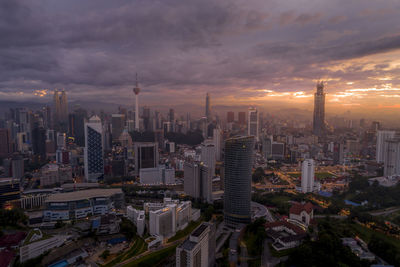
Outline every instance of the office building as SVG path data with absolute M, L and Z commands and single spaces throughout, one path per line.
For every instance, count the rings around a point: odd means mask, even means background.
M 241 125 L 245 125 L 246 121 L 246 113 L 244 112 L 238 112 L 238 123 Z
M 206 95 L 206 97 L 205 112 L 205 116 L 209 122 L 212 121 L 211 109 L 210 96 L 208 92 Z
M 251 222 L 251 209 L 250 205 L 251 199 L 251 174 L 253 163 L 253 150 L 255 141 L 253 136 L 246 137 L 238 137 L 227 139 L 225 145 L 224 190 L 224 219 L 226 226 L 235 227 L 241 224 L 246 224 Z
M 60 165 L 52 163 L 48 163 L 50 164 L 47 164 L 41 168 L 40 185 L 43 187 L 49 186 L 60 185 L 67 182 L 71 182 L 73 181 L 72 176 L 72 170 L 71 166 L 65 165 Z
M 283 160 L 285 155 L 285 143 L 277 142 L 272 142 L 271 145 L 271 158 L 274 160 Z
M 45 222 L 46 221 L 71 220 L 84 218 L 91 215 L 102 215 L 110 213 L 114 209 L 123 209 L 124 200 L 123 191 L 119 188 L 117 189 L 97 189 L 83 190 L 65 193 L 59 193 L 50 195 L 45 202 L 46 207 L 43 214 Z
M 111 120 L 112 128 L 112 139 L 114 142 L 119 140 L 119 138 L 125 128 L 125 115 L 123 114 L 112 114 Z
M 155 235 L 162 236 L 166 238 L 172 237 L 176 232 L 176 204 L 170 204 L 162 209 L 154 211 L 149 211 L 149 223 L 150 227 L 149 232 L 151 235 Z
M 315 170 L 314 160 L 312 159 L 305 159 L 302 164 L 301 183 L 301 189 L 303 193 L 313 192 L 314 188 Z
M 248 113 L 248 136 L 253 136 L 257 139 L 255 140 L 259 140 L 259 114 L 256 108 L 249 108 Z
M 131 206 L 128 206 L 127 209 L 127 216 L 134 224 L 136 226 L 137 232 L 140 236 L 143 236 L 145 228 L 145 211 L 143 210 L 139 210 L 135 209 Z
M 46 130 L 42 127 L 37 124 L 35 124 L 35 126 L 32 131 L 32 150 L 34 155 L 39 157 L 39 161 L 44 161 L 46 158 Z
M 135 167 L 135 171 L 136 175 L 139 175 L 141 169 L 151 168 L 155 168 L 158 166 L 159 156 L 158 148 L 158 144 L 154 142 L 135 142 L 134 145 Z
M 139 175 L 141 184 L 151 184 L 149 185 L 163 184 L 167 185 L 168 184 L 174 184 L 175 182 L 175 169 L 171 168 L 167 168 L 164 166 L 159 166 L 155 168 L 144 168 L 140 169 Z
M 317 91 L 314 95 L 314 105 L 313 126 L 313 133 L 318 136 L 322 136 L 325 132 L 325 100 L 324 85 L 322 81 L 317 83 Z
M 22 182 L 22 180 L 24 176 L 24 160 L 22 156 L 20 155 L 13 155 L 11 162 L 12 177 Z
M 262 140 L 262 154 L 265 159 L 267 159 L 267 160 L 272 158 L 272 140 L 271 136 L 265 135 L 263 135 Z
M 4 208 L 7 204 L 13 201 L 20 199 L 20 181 L 19 179 L 7 178 L 0 178 L 0 208 Z
M 384 157 L 384 176 L 400 175 L 400 141 L 397 137 L 396 139 L 392 139 L 386 140 Z
M 210 169 L 209 173 L 211 176 L 211 177 L 215 175 L 216 155 L 216 149 L 213 140 L 207 139 L 209 140 L 205 140 L 201 145 L 201 153 L 200 158 L 203 163 Z
M 85 138 L 84 127 L 85 121 L 87 117 L 87 111 L 81 108 L 76 108 L 73 112 L 73 113 L 69 115 L 69 136 L 73 137 L 74 139 L 74 143 L 78 145 L 79 146 L 84 147 L 85 145 Z
M 173 200 L 169 198 L 164 198 L 163 203 L 145 203 L 144 207 L 145 213 L 149 213 L 149 233 L 154 236 L 161 236 L 165 238 L 168 238 L 174 235 L 178 231 L 184 229 L 189 223 L 193 219 L 199 219 L 192 216 L 191 201 L 184 201 L 180 202 L 177 200 Z
M 221 130 L 218 125 L 213 131 L 213 142 L 215 149 L 215 160 L 217 161 L 221 161 L 222 149 L 222 134 Z
M 103 179 L 104 175 L 103 145 L 103 130 L 101 122 L 99 116 L 94 116 L 90 118 L 88 123 L 85 123 L 85 146 L 84 155 L 85 175 L 86 181 L 91 182 L 96 182 Z
M 388 149 L 386 148 L 387 144 L 386 141 L 394 138 L 395 136 L 395 131 L 383 130 L 379 130 L 378 132 L 377 130 L 376 157 L 376 161 L 379 163 L 383 163 L 385 159 L 384 157 L 385 155 L 385 151 Z
M 4 158 L 9 156 L 12 152 L 12 142 L 11 133 L 9 129 L 3 128 L 4 129 L 0 129 L 0 158 Z
M 215 245 L 212 244 L 215 243 L 215 236 L 212 232 L 213 225 L 209 223 L 203 223 L 195 229 L 185 241 L 176 248 L 176 267 L 195 267 L 199 266 L 204 267 L 210 267 L 214 266 L 215 260 Z M 211 250 L 214 245 L 214 251 Z
M 233 123 L 234 121 L 235 115 L 234 117 L 234 112 L 232 111 L 228 111 L 227 114 L 227 123 Z
M 68 123 L 68 104 L 66 92 L 64 90 L 60 91 L 56 90 L 54 92 L 54 116 L 53 120 L 54 124 L 58 130 L 65 132 L 67 131 Z
M 188 195 L 194 198 L 211 203 L 212 201 L 212 178 L 210 174 L 210 168 L 206 165 L 201 162 L 192 161 L 186 161 L 184 164 L 184 192 Z

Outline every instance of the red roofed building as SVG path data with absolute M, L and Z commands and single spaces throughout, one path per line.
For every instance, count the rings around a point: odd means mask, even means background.
M 268 223 L 265 224 L 265 226 L 267 235 L 275 241 L 272 245 L 276 250 L 283 250 L 296 247 L 296 246 L 300 245 L 306 234 L 304 230 L 298 226 L 284 220 Z
M 12 234 L 4 235 L 0 237 L 0 250 L 6 248 L 12 248 L 14 249 L 19 247 L 22 242 L 25 238 L 26 237 L 26 233 L 22 232 L 16 232 L 18 233 Z
M 295 204 L 290 208 L 289 212 L 289 216 L 290 220 L 294 220 L 299 222 L 307 226 L 309 225 L 313 217 L 313 213 L 314 207 L 310 202 L 305 203 L 307 204 Z

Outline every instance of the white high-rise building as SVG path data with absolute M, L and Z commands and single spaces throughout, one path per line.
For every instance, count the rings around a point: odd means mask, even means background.
M 381 131 L 377 131 L 377 135 L 376 152 L 376 161 L 379 163 L 383 163 L 385 160 L 385 153 L 387 144 L 386 141 L 394 138 L 395 136 L 395 131 L 383 130 L 379 130 Z
M 396 175 L 400 175 L 400 140 L 396 139 L 388 139 L 390 140 L 386 140 L 385 144 L 384 159 L 384 175 L 387 176 Z
M 98 116 L 94 116 L 89 119 L 89 122 L 85 123 L 85 144 L 84 155 L 85 175 L 86 181 L 91 182 L 96 182 L 104 177 L 103 142 L 103 129 L 101 121 Z
M 169 204 L 162 209 L 154 211 L 149 211 L 149 223 L 150 227 L 149 231 L 151 235 L 163 236 L 164 238 L 168 238 L 172 236 L 176 233 L 176 204 Z
M 259 114 L 256 108 L 249 108 L 248 113 L 248 135 L 251 136 L 255 136 L 256 140 L 259 140 Z
M 312 192 L 314 187 L 315 168 L 314 161 L 313 159 L 307 159 L 303 161 L 302 165 L 301 184 L 301 188 L 303 193 Z
M 216 238 L 212 233 L 211 225 L 208 223 L 203 223 L 199 226 L 198 226 L 184 242 L 176 248 L 176 266 L 183 267 L 195 267 L 199 266 L 204 267 L 213 266 L 214 262 L 215 252 L 215 247 L 213 252 L 211 248 L 215 242 L 215 241 L 211 239 Z
M 216 150 L 215 147 L 213 140 L 205 140 L 201 145 L 201 161 L 205 164 L 210 168 L 210 174 L 212 177 L 215 173 L 215 166 L 216 162 L 215 151 Z
M 144 231 L 145 227 L 145 211 L 143 210 L 138 210 L 132 207 L 133 206 L 128 206 L 127 209 L 127 217 L 133 222 L 137 229 L 137 233 L 141 236 L 143 236 Z

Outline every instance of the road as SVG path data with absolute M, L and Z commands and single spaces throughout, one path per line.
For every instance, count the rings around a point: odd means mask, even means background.
M 257 209 L 257 211 L 254 217 L 256 218 L 265 217 L 268 222 L 274 222 L 275 220 L 270 212 L 267 207 L 259 203 L 255 202 L 252 201 L 251 203 L 252 209 Z
M 400 210 L 400 207 L 391 207 L 393 208 L 388 208 L 384 210 L 380 211 L 370 212 L 371 215 L 376 216 L 385 216 L 398 211 Z
M 261 260 L 261 266 L 264 267 L 271 267 L 276 265 L 280 262 L 279 258 L 276 258 L 272 256 L 270 251 L 268 238 L 264 240 L 263 249 L 264 247 Z

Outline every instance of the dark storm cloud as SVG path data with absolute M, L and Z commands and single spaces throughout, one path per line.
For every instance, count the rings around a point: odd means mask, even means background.
M 395 1 L 377 3 L 361 1 L 357 4 L 340 0 L 319 2 L 313 6 L 308 0 L 286 2 L 254 0 L 211 0 L 195 1 L 163 0 L 109 1 L 103 0 L 83 2 L 76 0 L 58 2 L 49 0 L 31 1 L 0 1 L 0 92 L 12 92 L 21 91 L 29 94 L 34 89 L 66 88 L 72 99 L 101 97 L 113 101 L 127 101 L 125 95 L 131 94 L 131 88 L 135 81 L 135 72 L 139 72 L 145 100 L 156 102 L 161 98 L 174 94 L 183 101 L 208 91 L 219 96 L 240 94 L 242 88 L 253 88 L 255 97 L 259 95 L 262 88 L 272 88 L 276 91 L 310 89 L 315 78 L 328 76 L 343 80 L 350 79 L 350 74 L 342 71 L 327 71 L 330 64 L 398 49 L 400 45 L 400 32 L 398 15 L 389 12 L 399 6 Z M 361 65 L 346 68 L 358 79 L 374 75 L 373 70 L 364 71 Z M 375 73 L 385 74 L 388 62 L 375 66 Z M 380 22 L 366 26 L 371 17 Z M 247 90 L 245 96 L 252 94 Z

